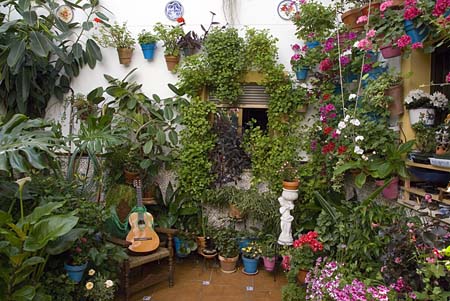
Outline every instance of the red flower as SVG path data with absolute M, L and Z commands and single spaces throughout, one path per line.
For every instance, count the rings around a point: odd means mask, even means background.
M 96 17 L 96 18 L 93 19 L 93 21 L 97 23 L 101 23 L 103 21 L 101 19 Z
M 81 237 L 80 240 L 82 243 L 87 243 L 87 238 L 83 237 Z
M 340 154 L 340 155 L 346 152 L 347 148 L 345 145 L 342 145 L 338 147 L 338 154 Z
M 327 127 L 324 129 L 324 133 L 327 135 L 333 131 L 333 128 L 331 127 Z
M 177 22 L 181 24 L 184 24 L 185 23 L 185 19 L 182 17 L 180 17 L 176 19 Z
M 323 100 L 326 101 L 330 98 L 331 95 L 329 94 L 324 94 L 323 96 Z

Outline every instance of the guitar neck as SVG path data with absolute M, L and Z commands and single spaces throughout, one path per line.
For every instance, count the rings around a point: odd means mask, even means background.
M 142 190 L 140 186 L 140 185 L 136 187 L 137 199 L 137 206 L 139 207 L 143 207 L 142 194 Z

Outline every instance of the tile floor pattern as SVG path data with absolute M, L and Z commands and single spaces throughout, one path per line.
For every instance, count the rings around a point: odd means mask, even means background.
M 287 283 L 286 277 L 282 270 L 278 270 L 274 281 L 274 274 L 265 271 L 261 263 L 259 267 L 259 274 L 251 276 L 242 273 L 242 265 L 240 264 L 237 271 L 231 274 L 226 274 L 220 271 L 218 262 L 204 264 L 203 259 L 195 257 L 184 259 L 177 259 L 175 267 L 174 282 L 174 286 L 169 288 L 167 282 L 163 282 L 147 289 L 141 291 L 132 296 L 131 301 L 138 301 L 146 300 L 157 301 L 214 301 L 218 300 L 225 301 L 281 301 L 281 287 Z

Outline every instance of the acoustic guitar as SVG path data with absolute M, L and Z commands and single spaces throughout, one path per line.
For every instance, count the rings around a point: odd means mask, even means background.
M 153 228 L 153 217 L 150 213 L 146 212 L 133 212 L 129 217 L 129 223 L 131 228 L 125 240 L 132 244 L 127 248 L 131 251 L 137 253 L 145 253 L 150 252 L 158 248 L 160 242 L 159 238 L 157 234 Z M 142 195 L 141 184 L 140 180 L 134 180 L 134 185 L 136 189 L 137 195 L 137 206 L 141 208 L 145 208 L 142 203 Z

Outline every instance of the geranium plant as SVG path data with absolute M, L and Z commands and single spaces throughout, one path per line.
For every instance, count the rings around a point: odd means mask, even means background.
M 405 99 L 405 106 L 407 109 L 428 108 L 434 108 L 442 110 L 446 109 L 448 105 L 448 100 L 446 96 L 442 93 L 437 91 L 431 95 L 419 89 L 414 89 L 416 90 L 411 90 Z
M 82 237 L 77 240 L 74 243 L 71 249 L 70 250 L 70 258 L 69 262 L 70 264 L 75 266 L 79 265 L 83 265 L 89 261 L 89 252 L 92 247 L 92 243 L 86 237 Z
M 294 52 L 294 53 L 291 57 L 290 63 L 293 71 L 296 72 L 304 68 L 308 68 L 308 67 L 303 61 L 304 52 L 301 47 L 297 44 L 295 44 L 291 46 L 291 47 Z
M 259 258 L 262 254 L 262 252 L 261 248 L 257 242 L 253 241 L 252 241 L 245 247 L 241 248 L 242 254 L 242 256 L 251 259 L 255 259 Z
M 286 161 L 283 164 L 278 172 L 281 176 L 284 181 L 291 182 L 298 181 L 298 171 L 294 163 Z
M 318 236 L 318 233 L 314 231 L 312 231 L 300 236 L 293 244 L 293 248 L 290 253 L 291 257 L 291 265 L 297 267 L 301 270 L 308 270 L 313 267 L 314 263 L 318 256 L 319 252 L 323 250 L 323 245 L 317 240 Z

